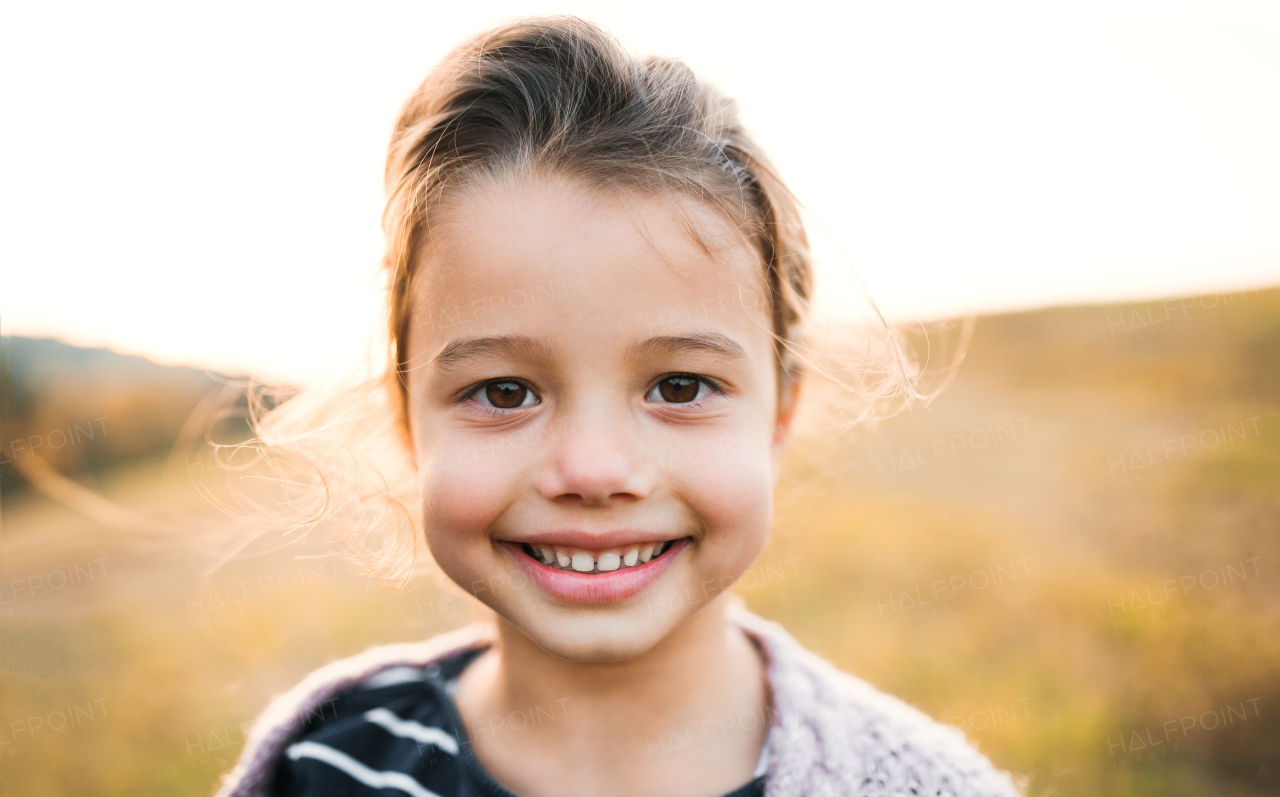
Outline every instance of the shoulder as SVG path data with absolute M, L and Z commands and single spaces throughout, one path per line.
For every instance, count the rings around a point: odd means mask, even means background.
M 340 794 L 373 794 L 388 786 L 412 793 L 446 795 L 459 794 L 463 778 L 458 757 L 466 738 L 448 695 L 447 682 L 480 651 L 473 649 L 421 667 L 399 665 L 382 671 L 356 685 L 348 687 L 326 702 L 317 715 L 309 716 L 300 733 L 291 737 L 274 764 L 268 791 L 275 797 L 312 797 Z
M 406 697 L 403 689 L 377 689 L 376 695 L 359 688 L 363 685 L 391 686 L 405 679 L 397 677 L 408 668 L 420 668 L 466 651 L 487 646 L 493 639 L 493 626 L 477 624 L 419 643 L 406 643 L 374 647 L 358 655 L 332 662 L 311 673 L 292 689 L 274 699 L 255 721 L 237 765 L 224 779 L 217 797 L 260 797 L 267 794 L 275 768 L 290 744 L 315 734 L 351 736 L 358 726 L 367 724 L 367 712 L 386 707 L 385 701 Z
M 761 647 L 767 660 L 775 714 L 771 734 L 770 797 L 817 794 L 886 795 L 900 793 L 960 797 L 1017 797 L 1019 791 L 1008 774 L 1000 771 L 968 743 L 959 729 L 935 721 L 915 708 L 838 669 L 802 647 L 779 626 L 740 609 L 732 616 Z

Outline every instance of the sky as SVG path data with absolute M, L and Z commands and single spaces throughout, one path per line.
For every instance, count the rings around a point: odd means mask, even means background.
M 709 3 L 631 2 L 373 2 L 357 4 L 19 4 L 6 12 L 8 40 L 0 55 L 0 95 L 6 118 L 0 134 L 0 333 L 45 336 L 234 373 L 309 383 L 354 369 L 368 351 L 380 311 L 382 167 L 391 126 L 401 104 L 443 54 L 465 37 L 522 14 L 573 13 L 602 23 L 635 53 L 677 56 L 740 102 L 743 118 L 806 207 L 825 310 L 838 312 L 859 302 L 855 273 L 891 319 L 929 318 L 1067 304 L 1152 299 L 1280 284 L 1280 3 L 1086 3 Z

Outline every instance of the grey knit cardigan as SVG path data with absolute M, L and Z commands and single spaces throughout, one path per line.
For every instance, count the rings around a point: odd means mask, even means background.
M 987 759 L 970 747 L 958 729 L 935 722 L 912 707 L 839 670 L 807 651 L 777 624 L 763 620 L 741 607 L 732 607 L 729 616 L 757 643 L 765 658 L 774 707 L 765 797 L 1017 797 L 1020 793 L 1008 774 L 996 770 Z M 273 768 L 303 719 L 341 691 L 384 669 L 397 666 L 421 666 L 462 650 L 492 644 L 493 626 L 477 624 L 419 643 L 402 643 L 371 648 L 364 653 L 328 664 L 305 677 L 295 688 L 275 699 L 257 719 L 236 766 L 225 778 L 217 797 L 267 797 Z

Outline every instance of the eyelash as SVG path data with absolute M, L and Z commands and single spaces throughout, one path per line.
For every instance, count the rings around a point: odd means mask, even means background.
M 721 386 L 714 380 L 708 377 L 696 374 L 683 372 L 665 374 L 653 382 L 645 392 L 646 397 L 664 381 L 673 378 L 680 378 L 691 379 L 706 385 L 714 393 L 723 393 Z M 686 403 L 666 402 L 652 402 L 662 404 L 668 404 L 678 407 L 699 407 L 709 396 Z
M 484 381 L 468 389 L 457 402 L 461 404 L 473 399 L 477 394 L 494 384 L 511 383 L 520 384 L 541 402 L 541 396 L 526 382 L 517 378 L 503 377 Z M 673 378 L 683 378 L 692 379 L 706 385 L 711 391 L 722 394 L 723 390 L 718 382 L 706 376 L 684 372 L 676 372 L 662 375 L 645 390 L 646 402 L 648 395 L 664 381 Z M 505 409 L 488 406 L 475 401 L 474 406 L 484 412 L 494 415 L 503 415 L 525 408 L 515 408 Z M 703 399 L 681 404 L 673 402 L 652 402 L 682 407 L 698 407 L 707 397 Z
M 541 397 L 528 383 L 518 378 L 503 377 L 484 381 L 466 390 L 458 401 L 459 404 L 466 403 L 491 385 L 509 383 L 519 384 L 531 393 L 540 403 Z M 522 407 L 505 409 L 484 405 L 475 400 L 473 404 L 475 408 L 492 415 L 504 415 L 526 408 Z

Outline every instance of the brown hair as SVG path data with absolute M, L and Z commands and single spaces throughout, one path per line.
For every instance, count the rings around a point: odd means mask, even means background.
M 761 257 L 776 343 L 779 391 L 795 376 L 796 365 L 791 353 L 813 288 L 810 255 L 797 204 L 741 124 L 733 102 L 696 77 L 685 64 L 672 58 L 633 58 L 607 31 L 576 17 L 545 17 L 520 20 L 481 34 L 457 47 L 433 70 L 405 105 L 394 128 L 386 166 L 387 205 L 382 222 L 388 240 L 385 264 L 390 276 L 390 360 L 402 422 L 407 429 L 405 383 L 408 364 L 407 344 L 415 266 L 428 233 L 431 215 L 446 194 L 480 180 L 513 173 L 534 173 L 575 178 L 592 187 L 638 190 L 659 195 L 675 191 L 720 209 L 755 245 Z

